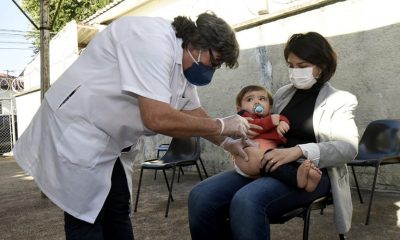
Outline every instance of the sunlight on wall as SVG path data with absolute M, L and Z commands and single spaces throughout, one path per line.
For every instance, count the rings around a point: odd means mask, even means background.
M 313 31 L 318 32 L 327 37 L 365 31 L 398 23 L 400 22 L 400 14 L 397 13 L 400 8 L 400 1 L 394 0 L 388 0 L 383 2 L 372 0 L 351 0 L 330 5 L 327 7 L 318 9 L 277 21 L 269 23 L 260 27 L 255 28 L 250 31 L 259 30 L 252 35 L 258 34 L 254 37 L 243 36 L 240 40 L 241 49 L 250 49 L 262 45 L 272 45 L 285 43 L 289 36 L 295 33 Z M 243 31 L 248 33 L 249 31 Z
M 36 91 L 29 94 L 23 95 L 16 97 L 16 106 L 18 113 L 17 123 L 18 129 L 18 137 L 20 137 L 24 131 L 28 126 L 30 122 L 40 105 L 40 91 Z
M 396 0 L 387 0 L 383 1 L 369 0 L 346 0 L 348 1 L 339 2 L 301 14 L 268 23 L 258 27 L 254 27 L 251 31 L 257 31 L 250 36 L 243 36 L 239 42 L 242 49 L 251 49 L 260 46 L 282 44 L 294 33 L 303 32 L 314 31 L 318 32 L 327 37 L 365 31 L 394 24 L 400 22 L 400 14 L 397 13 L 400 8 L 400 1 Z M 256 19 L 261 16 L 257 13 L 267 7 L 266 2 L 261 0 L 244 1 L 242 0 L 221 0 L 217 1 L 207 0 L 202 1 L 194 0 L 156 0 L 150 1 L 140 0 L 132 1 L 126 3 L 136 4 L 128 9 L 124 8 L 124 3 L 115 7 L 115 11 L 119 10 L 121 15 L 160 16 L 171 20 L 178 15 L 184 15 L 196 19 L 199 13 L 210 10 L 214 12 L 228 22 L 232 26 Z M 275 14 L 279 11 L 297 5 L 320 2 L 320 1 L 299 0 L 294 2 L 284 1 L 270 1 L 268 5 L 271 15 Z M 90 21 L 92 23 L 108 21 L 116 17 L 116 15 L 106 14 Z M 282 4 L 288 2 L 292 4 Z M 269 15 L 263 15 L 264 18 Z M 248 30 L 243 32 L 248 33 Z

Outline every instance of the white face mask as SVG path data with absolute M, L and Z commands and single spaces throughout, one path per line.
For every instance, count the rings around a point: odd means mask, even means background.
M 289 77 L 290 81 L 294 86 L 295 88 L 300 89 L 308 89 L 310 88 L 317 82 L 313 75 L 313 69 L 312 67 L 308 67 L 306 68 L 289 68 Z

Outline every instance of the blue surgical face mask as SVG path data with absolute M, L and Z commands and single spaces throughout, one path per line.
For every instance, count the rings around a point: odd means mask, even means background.
M 198 86 L 202 86 L 207 85 L 211 82 L 215 69 L 200 62 L 201 51 L 200 49 L 198 60 L 196 61 L 188 49 L 188 52 L 190 56 L 193 60 L 194 61 L 192 65 L 192 66 L 185 70 L 184 69 L 184 74 L 187 80 L 192 84 Z

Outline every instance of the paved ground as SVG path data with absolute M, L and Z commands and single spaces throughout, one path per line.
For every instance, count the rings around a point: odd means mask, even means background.
M 0 158 L 0 240 L 9 240 L 42 239 L 51 240 L 64 239 L 62 211 L 54 205 L 47 199 L 43 199 L 33 180 L 22 171 L 12 158 Z M 161 173 L 157 179 L 153 181 L 153 172 L 148 170 L 144 180 L 138 211 L 132 218 L 135 234 L 135 239 L 140 240 L 148 239 L 155 240 L 183 240 L 190 239 L 188 228 L 186 203 L 187 195 L 192 186 L 199 180 L 195 174 L 186 174 L 180 183 L 175 185 L 174 190 L 175 201 L 171 205 L 169 218 L 165 218 L 164 213 L 166 205 L 167 193 Z M 370 225 L 364 226 L 367 204 L 360 204 L 355 193 L 353 193 L 354 210 L 353 225 L 347 239 L 354 240 L 374 240 L 379 239 L 400 240 L 400 194 L 379 192 L 376 196 L 372 211 Z M 310 240 L 331 239 L 337 239 L 333 224 L 332 206 L 330 206 L 322 216 L 315 210 L 311 218 Z M 299 218 L 282 225 L 272 225 L 272 239 L 289 240 L 302 239 L 302 222 Z M 135 174 L 134 187 L 136 188 L 138 174 Z M 364 192 L 364 196 L 368 196 L 368 192 Z

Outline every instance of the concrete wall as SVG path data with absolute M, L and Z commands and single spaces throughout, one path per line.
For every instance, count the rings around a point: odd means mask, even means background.
M 338 66 L 337 71 L 331 82 L 336 88 L 351 92 L 357 96 L 359 105 L 355 113 L 356 122 L 361 136 L 369 122 L 377 119 L 400 118 L 400 109 L 397 105 L 400 101 L 400 93 L 398 89 L 400 77 L 400 63 L 397 59 L 400 48 L 400 16 L 397 12 L 400 7 L 400 2 L 393 0 L 378 1 L 370 0 L 351 0 L 337 3 L 301 14 L 268 23 L 247 30 L 239 31 L 237 35 L 241 48 L 240 67 L 235 70 L 222 69 L 216 72 L 213 82 L 209 86 L 199 88 L 199 92 L 203 105 L 209 112 L 211 116 L 217 117 L 230 115 L 235 113 L 234 99 L 237 92 L 244 86 L 250 84 L 260 84 L 270 88 L 273 92 L 288 82 L 287 68 L 283 56 L 283 50 L 286 40 L 294 33 L 316 31 L 327 37 L 338 56 Z M 216 146 L 205 142 L 202 157 L 210 173 L 216 173 L 232 167 L 229 155 Z M 399 164 L 389 167 L 385 166 L 381 168 L 378 179 L 378 188 L 388 190 L 400 191 L 400 185 Z M 146 139 L 146 157 L 155 157 L 154 146 L 161 142 L 169 142 L 168 138 L 157 137 Z M 357 170 L 360 177 L 361 187 L 369 189 L 372 183 L 373 169 L 361 169 Z M 219 9 L 212 9 L 218 14 Z
M 237 33 L 241 46 L 240 67 L 235 70 L 221 70 L 216 74 L 211 86 L 199 88 L 202 103 L 212 116 L 223 116 L 235 113 L 234 102 L 235 94 L 245 85 L 258 83 L 268 87 L 274 92 L 280 87 L 288 82 L 287 70 L 283 56 L 284 43 L 291 34 L 300 32 L 317 31 L 328 38 L 338 56 L 338 66 L 337 71 L 331 82 L 336 88 L 349 91 L 357 96 L 359 103 L 355 116 L 359 131 L 361 136 L 369 122 L 377 119 L 400 118 L 400 91 L 398 87 L 400 79 L 400 61 L 397 60 L 400 48 L 400 15 L 396 12 L 400 5 L 398 1 L 382 1 L 359 0 L 343 2 L 266 24 L 247 30 L 242 31 Z M 378 179 L 378 188 L 400 191 L 400 165 L 393 165 L 389 167 L 381 167 Z M 226 154 L 207 143 L 203 155 L 209 170 L 217 172 L 228 167 Z M 365 188 L 370 188 L 372 181 L 372 169 L 360 169 L 361 185 Z
M 331 83 L 337 88 L 349 91 L 356 95 L 359 101 L 359 106 L 356 112 L 356 121 L 361 135 L 369 122 L 376 119 L 393 118 L 400 118 L 398 81 L 400 80 L 400 63 L 397 59 L 400 48 L 400 15 L 398 11 L 400 7 L 400 0 L 347 0 L 300 14 L 274 21 L 247 30 L 239 31 L 237 35 L 241 48 L 240 67 L 235 70 L 222 69 L 216 72 L 213 82 L 209 86 L 199 88 L 199 92 L 203 105 L 209 112 L 211 116 L 220 117 L 235 114 L 234 98 L 237 92 L 244 86 L 250 84 L 261 84 L 268 87 L 274 92 L 281 86 L 288 82 L 287 70 L 283 55 L 283 48 L 288 37 L 294 33 L 312 31 L 316 31 L 327 37 L 338 55 L 338 65 L 337 72 Z M 171 19 L 178 15 L 187 15 L 195 19 L 198 14 L 210 9 L 233 25 L 257 17 L 257 11 L 263 8 L 265 1 L 261 0 L 250 1 L 234 0 L 158 0 L 156 1 L 137 1 L 135 9 L 128 10 L 121 5 L 121 12 L 116 15 L 137 15 L 160 16 Z M 203 150 L 202 157 L 209 172 L 213 174 L 232 167 L 229 154 L 205 141 L 202 144 Z M 378 181 L 379 188 L 400 191 L 400 177 L 398 173 L 400 166 L 382 167 Z M 154 148 L 158 143 L 170 142 L 170 137 L 156 136 L 144 140 L 144 158 L 154 158 L 156 153 Z M 359 170 L 362 187 L 369 188 L 372 181 L 372 171 L 366 170 Z M 90 23 L 101 23 L 98 17 Z
M 209 112 L 211 116 L 218 117 L 230 115 L 235 113 L 234 99 L 237 92 L 244 86 L 250 84 L 260 84 L 270 88 L 273 92 L 288 82 L 287 68 L 283 56 L 283 50 L 286 40 L 294 33 L 316 31 L 327 37 L 338 56 L 338 66 L 337 71 L 331 82 L 336 88 L 351 92 L 357 96 L 359 103 L 355 116 L 361 137 L 368 123 L 377 119 L 400 118 L 400 109 L 397 105 L 400 101 L 400 93 L 398 89 L 400 77 L 400 61 L 397 61 L 400 45 L 400 16 L 397 11 L 400 7 L 400 2 L 395 0 L 376 1 L 372 0 L 349 0 L 329 5 L 321 8 L 271 22 L 247 30 L 239 31 L 237 35 L 241 48 L 240 67 L 235 70 L 222 69 L 216 72 L 213 82 L 209 86 L 199 88 L 199 92 L 203 105 Z M 202 157 L 210 173 L 216 173 L 232 167 L 229 154 L 214 145 L 204 142 Z M 250 5 L 232 11 L 228 16 L 225 4 L 216 5 L 204 3 L 196 8 L 188 8 L 189 4 L 173 9 L 186 9 L 185 15 L 194 16 L 207 8 L 212 10 L 232 24 L 238 23 L 233 16 L 237 15 L 243 12 L 242 19 L 249 18 Z M 399 165 L 381 167 L 377 184 L 380 189 L 400 191 L 400 184 Z M 133 15 L 153 15 L 169 17 L 181 14 L 178 10 L 174 12 L 166 6 L 172 1 L 156 1 L 165 4 L 161 9 L 155 10 L 156 4 L 149 7 L 144 6 L 129 14 Z M 162 142 L 168 142 L 169 138 L 157 137 L 145 139 L 145 154 L 146 158 L 155 156 L 154 146 Z M 360 177 L 361 187 L 369 189 L 372 183 L 373 169 L 367 169 L 359 168 L 357 171 Z M 233 1 L 232 5 L 244 4 Z M 163 13 L 165 9 L 169 9 L 168 13 Z
M 24 87 L 23 91 L 19 91 L 15 95 L 17 112 L 18 116 L 17 122 L 18 128 L 18 137 L 21 136 L 30 122 L 40 105 L 41 100 L 40 89 L 40 69 L 41 71 L 40 62 L 40 54 L 37 54 L 35 58 L 25 67 L 23 79 L 24 83 Z M 78 42 L 77 25 L 75 21 L 70 21 L 50 42 L 50 84 L 54 83 L 58 78 L 79 56 L 78 47 Z
M 18 133 L 18 137 L 20 137 L 25 129 L 27 128 L 33 117 L 36 112 L 40 106 L 41 100 L 41 95 L 39 90 L 32 92 L 28 94 L 17 96 L 16 99 L 15 97 L 18 120 L 17 118 Z

